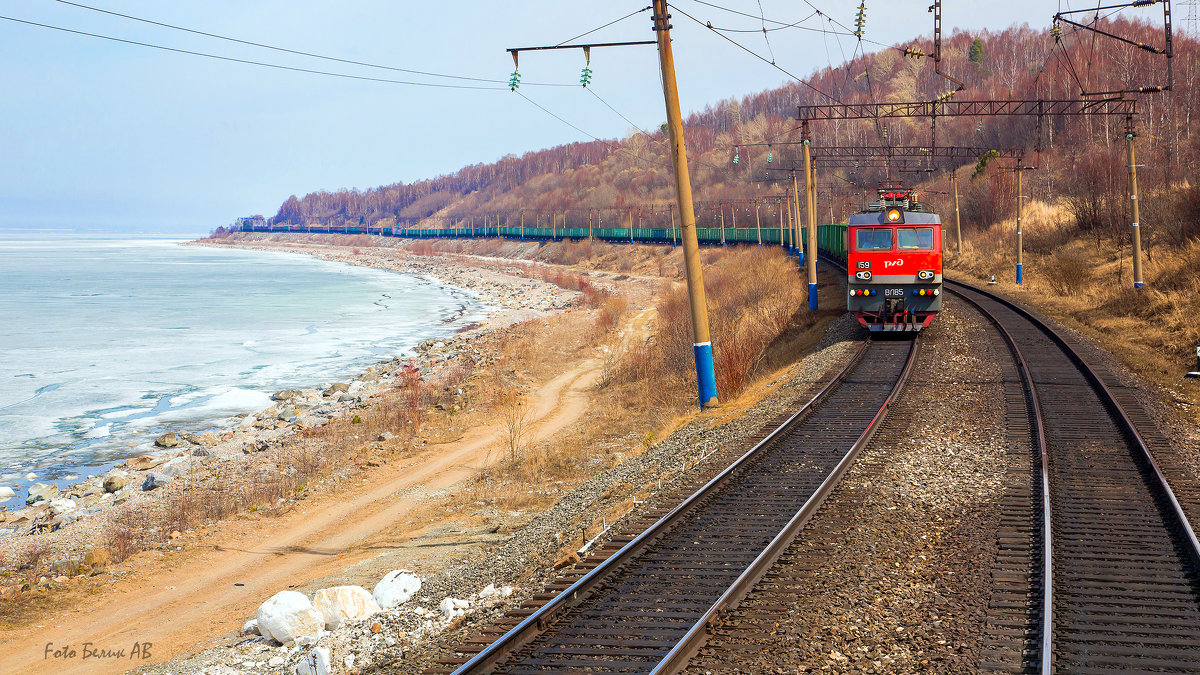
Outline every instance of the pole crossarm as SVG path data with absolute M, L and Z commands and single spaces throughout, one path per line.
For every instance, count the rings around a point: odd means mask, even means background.
M 650 40 L 643 41 L 612 42 L 604 43 L 572 44 L 545 46 L 535 46 L 529 47 L 507 48 L 506 51 L 510 53 L 515 53 L 531 51 L 556 50 L 561 49 L 578 49 L 582 48 L 587 49 L 605 47 L 630 46 L 643 45 L 655 45 L 658 41 Z
M 798 118 L 804 122 L 817 121 L 919 117 L 980 116 L 1033 116 L 1116 115 L 1127 116 L 1136 114 L 1136 99 L 1106 98 L 1102 99 L 1035 99 L 1031 100 L 939 101 L 879 103 L 807 105 L 798 107 Z

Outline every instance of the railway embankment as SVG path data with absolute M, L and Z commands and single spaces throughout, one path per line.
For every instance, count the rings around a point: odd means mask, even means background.
M 433 275 L 458 268 L 485 293 L 496 276 L 508 278 L 491 289 L 493 299 L 511 301 L 505 321 L 425 348 L 420 364 L 388 363 L 341 388 L 292 392 L 282 404 L 300 411 L 319 399 L 341 399 L 354 386 L 353 408 L 309 426 L 268 414 L 253 416 L 274 438 L 268 443 L 243 442 L 228 465 L 216 459 L 196 464 L 221 470 L 189 475 L 138 497 L 188 522 L 159 522 L 162 511 L 146 509 L 119 521 L 116 530 L 60 528 L 57 537 L 77 536 L 83 547 L 111 547 L 111 536 L 147 538 L 126 545 L 149 549 L 122 562 L 112 558 L 62 582 L 29 567 L 10 577 L 20 590 L 7 597 L 1 648 L 10 663 L 34 664 L 19 651 L 51 633 L 55 643 L 105 640 L 134 632 L 158 645 L 153 661 L 196 648 L 201 635 L 243 642 L 236 630 L 264 599 L 290 586 L 309 592 L 333 585 L 372 585 L 388 571 L 407 567 L 434 576 L 469 554 L 496 547 L 582 482 L 650 448 L 690 417 L 686 380 L 652 383 L 633 369 L 618 382 L 612 376 L 622 355 L 644 349 L 656 331 L 654 294 L 669 296 L 677 266 L 669 251 L 642 252 L 639 247 L 527 246 L 513 250 L 502 241 L 480 251 L 375 250 L 358 242 L 289 241 L 283 246 L 346 261 Z M 552 564 L 631 506 L 630 484 L 620 483 L 606 498 L 619 501 L 610 510 L 579 510 L 576 524 L 557 529 L 548 554 Z M 779 339 L 760 344 L 756 361 L 771 366 L 743 374 L 756 379 L 816 341 L 810 318 L 824 323 L 837 314 L 792 317 L 788 307 Z M 781 255 L 732 249 L 708 253 L 714 266 L 735 270 L 753 263 L 768 275 L 789 264 Z M 728 325 L 737 325 L 738 312 L 763 311 L 730 272 L 716 293 Z M 563 311 L 546 315 L 539 288 L 573 302 Z M 255 488 L 269 485 L 271 493 L 229 489 L 243 483 Z M 246 440 L 255 430 L 247 427 L 225 441 Z M 742 411 L 736 404 L 720 413 L 731 420 Z M 486 587 L 455 589 L 465 599 Z M 259 477 L 289 477 L 285 482 L 261 483 Z M 533 557 L 517 556 L 515 564 L 536 565 Z M 236 245 L 279 246 L 259 239 Z M 273 652 L 260 660 L 264 669 L 278 654 Z M 400 630 L 385 638 L 402 645 Z

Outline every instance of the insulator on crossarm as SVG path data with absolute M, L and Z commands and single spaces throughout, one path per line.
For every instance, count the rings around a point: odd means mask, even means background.
M 950 90 L 938 96 L 935 100 L 940 103 L 946 102 L 952 98 L 956 94 L 957 90 Z
M 925 56 L 925 53 L 920 49 L 916 47 L 905 48 L 904 53 L 906 56 L 910 56 L 914 58 L 921 58 Z

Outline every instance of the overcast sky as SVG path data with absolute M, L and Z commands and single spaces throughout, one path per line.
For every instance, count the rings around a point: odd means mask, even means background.
M 497 90 L 461 90 L 350 80 L 178 54 L 0 20 L 0 193 L 0 231 L 16 228 L 55 228 L 198 234 L 254 212 L 271 216 L 286 197 L 320 189 L 359 188 L 432 177 L 466 165 L 591 137 L 554 119 L 502 85 L 432 77 L 312 59 L 143 24 L 48 0 L 0 0 L 0 15 L 146 43 L 282 65 L 388 79 L 501 87 Z M 164 2 L 160 0 L 79 0 L 82 4 L 240 39 L 392 67 L 506 81 L 514 65 L 504 48 L 560 43 L 648 5 L 647 1 L 402 2 L 378 0 L 206 0 L 202 2 Z M 757 0 L 716 0 L 715 4 L 756 16 L 750 19 L 694 0 L 679 0 L 673 16 L 676 64 L 684 112 L 782 84 L 789 77 L 684 16 L 683 12 L 720 28 L 761 29 Z M 592 136 L 624 137 L 632 125 L 577 85 L 584 58 L 581 50 L 528 53 L 521 58 L 522 93 Z M 651 129 L 666 119 L 653 46 L 592 50 L 593 92 L 638 126 Z M 792 28 L 769 32 L 769 46 L 760 31 L 728 35 L 800 77 L 854 54 L 855 39 Z M 972 31 L 1021 23 L 1048 27 L 1058 1 L 947 1 L 943 26 Z M 867 38 L 891 44 L 932 32 L 932 16 L 927 1 L 868 2 Z M 813 5 L 841 24 L 852 26 L 858 2 L 760 0 L 766 20 L 795 22 L 811 15 Z M 653 39 L 649 12 L 641 12 L 583 39 L 597 42 Z M 802 26 L 843 30 L 820 16 L 811 16 Z

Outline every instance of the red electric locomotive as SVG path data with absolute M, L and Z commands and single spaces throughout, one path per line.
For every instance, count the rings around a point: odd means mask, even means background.
M 942 308 L 942 236 L 940 219 L 918 200 L 918 193 L 906 188 L 890 185 L 879 189 L 879 199 L 849 218 L 847 234 L 848 306 L 863 326 L 872 331 L 918 331 L 927 326 Z

